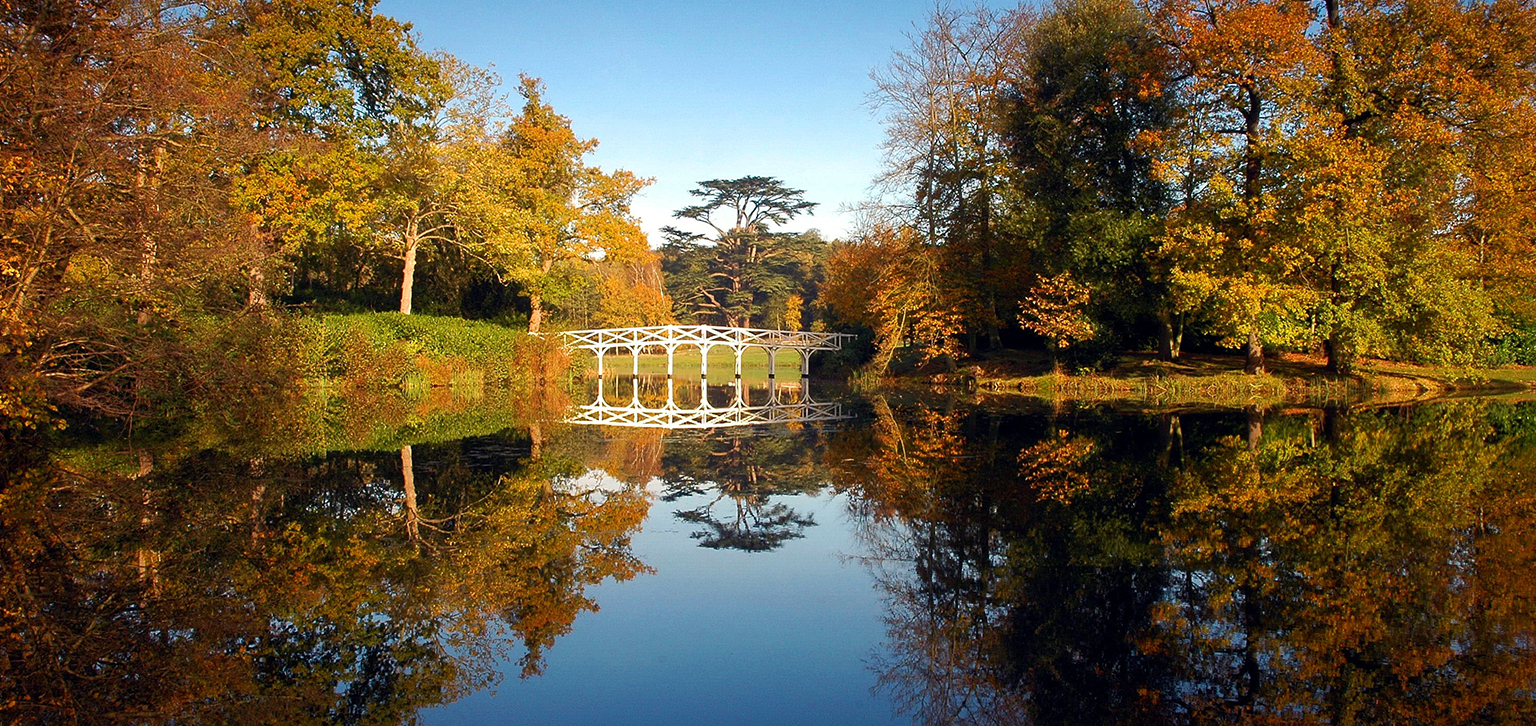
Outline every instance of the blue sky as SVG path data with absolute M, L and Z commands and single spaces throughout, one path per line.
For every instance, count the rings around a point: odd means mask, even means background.
M 524 72 L 544 79 L 549 103 L 572 120 L 577 134 L 602 142 L 593 159 L 605 169 L 622 168 L 656 179 L 633 207 L 649 233 L 673 222 L 672 211 L 691 202 L 688 192 L 698 180 L 759 174 L 778 177 L 821 205 L 814 216 L 795 221 L 788 229 L 818 228 L 830 238 L 846 232 L 851 220 L 837 208 L 862 200 L 880 165 L 882 128 L 867 106 L 871 69 L 884 64 L 933 7 L 931 0 L 754 2 L 473 2 L 469 0 L 382 0 L 378 11 L 413 24 L 424 48 L 444 50 L 477 65 L 491 65 L 509 82 Z

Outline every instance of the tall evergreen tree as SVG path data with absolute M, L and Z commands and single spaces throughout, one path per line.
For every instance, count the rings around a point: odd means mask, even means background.
M 800 234 L 771 231 L 801 215 L 810 214 L 817 204 L 803 199 L 803 190 L 791 189 L 773 177 L 749 176 L 737 179 L 703 181 L 690 193 L 704 201 L 677 211 L 673 216 L 706 226 L 711 234 L 691 232 L 672 227 L 664 228 L 663 269 L 667 277 L 668 291 L 684 318 L 739 327 L 767 324 L 783 325 L 783 309 L 791 296 L 810 297 L 807 288 L 825 243 L 814 231 Z M 779 311 L 779 320 L 770 319 L 774 310 Z

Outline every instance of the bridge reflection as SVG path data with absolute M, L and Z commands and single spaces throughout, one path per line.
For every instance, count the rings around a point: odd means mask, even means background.
M 597 380 L 597 396 L 593 403 L 578 407 L 565 421 L 576 424 L 671 429 L 705 429 L 801 422 L 831 421 L 848 418 L 839 402 L 817 401 L 810 398 L 809 378 L 802 378 L 799 384 L 780 384 L 770 380 L 764 401 L 754 404 L 748 387 L 738 380 L 725 385 L 731 390 L 725 405 L 711 404 L 708 384 L 689 387 L 698 391 L 697 403 L 680 401 L 676 384 L 671 378 L 665 380 L 665 401 L 657 401 L 651 396 L 642 397 L 641 378 L 629 378 L 629 397 L 618 404 L 607 400 L 607 379 L 600 376 Z

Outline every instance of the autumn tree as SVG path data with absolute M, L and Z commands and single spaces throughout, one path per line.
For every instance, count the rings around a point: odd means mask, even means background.
M 964 332 L 984 334 L 990 346 L 997 347 L 1003 312 L 1020 293 L 1008 288 L 1019 276 L 1016 244 L 1006 232 L 998 194 L 1007 176 L 1002 100 L 1015 83 L 1031 17 L 1027 10 L 997 11 L 979 6 L 965 10 L 938 8 L 929 16 L 927 25 L 911 37 L 911 48 L 896 52 L 888 65 L 871 74 L 875 85 L 869 104 L 882 115 L 886 128 L 884 168 L 876 180 L 878 195 L 871 210 L 882 225 L 910 227 L 943 258 L 943 266 L 953 271 L 954 300 L 963 301 Z
M 892 228 L 879 224 L 852 242 L 839 245 L 828 260 L 824 299 L 835 318 L 846 324 L 863 325 L 874 331 L 876 352 L 869 366 L 877 375 L 886 373 L 898 351 L 911 346 L 923 364 L 937 359 L 952 368 L 965 349 L 962 342 L 966 308 L 971 301 L 954 281 L 956 271 L 944 265 L 945 252 L 941 247 L 922 243 L 920 234 L 910 227 Z
M 377 194 L 380 201 L 381 226 L 386 230 L 374 243 L 401 259 L 400 313 L 411 313 L 417 259 L 425 246 L 454 246 L 482 262 L 504 253 L 498 246 L 510 230 L 526 220 L 524 209 L 499 206 L 516 161 L 497 137 L 512 114 L 498 90 L 501 78 L 489 71 L 471 66 L 448 55 L 435 57 L 449 93 L 426 126 L 396 128 L 394 140 L 379 153 L 385 163 Z
M 1052 358 L 1053 368 L 1059 370 L 1059 354 L 1062 349 L 1094 337 L 1095 330 L 1085 311 L 1090 301 L 1089 289 L 1073 279 L 1069 271 L 1056 276 L 1043 278 L 1034 286 L 1022 305 L 1020 322 L 1023 327 L 1039 335 L 1047 341 Z
M 1482 357 L 1486 340 L 1500 331 L 1496 312 L 1513 321 L 1530 320 L 1522 299 L 1501 281 L 1524 275 L 1531 251 L 1501 231 L 1523 214 L 1505 205 L 1524 194 L 1502 181 L 1531 173 L 1530 141 L 1536 138 L 1536 124 L 1525 101 L 1536 87 L 1536 65 L 1531 62 L 1533 11 L 1525 6 L 1474 7 L 1439 3 L 1422 6 L 1339 2 L 1323 4 L 1317 21 L 1327 29 L 1314 40 L 1329 59 L 1309 108 L 1308 129 L 1295 157 L 1295 225 L 1308 246 L 1308 280 L 1321 298 L 1318 315 L 1331 368 L 1346 371 L 1359 355 L 1371 354 L 1428 361 L 1469 363 Z
M 261 309 L 269 303 L 269 274 L 303 246 L 334 242 L 329 233 L 339 227 L 365 231 L 384 202 L 374 193 L 390 162 L 380 154 L 395 141 L 395 173 L 398 177 L 401 162 L 421 153 L 409 149 L 427 131 L 450 91 L 436 59 L 417 49 L 409 25 L 375 13 L 373 0 L 337 4 L 314 0 L 270 0 L 253 3 L 230 19 L 229 27 L 239 38 L 238 50 L 250 57 L 259 74 L 255 89 L 260 127 L 272 136 L 295 135 L 309 142 L 278 149 L 259 149 L 234 169 L 234 204 L 245 220 L 249 305 Z
M 824 243 L 814 231 L 800 234 L 773 231 L 803 214 L 810 214 L 818 204 L 804 200 L 802 190 L 790 188 L 772 177 L 750 176 L 737 179 L 704 181 L 689 192 L 703 202 L 674 212 L 674 217 L 704 226 L 708 233 L 686 231 L 672 226 L 662 230 L 667 240 L 662 250 L 669 295 L 688 317 L 735 327 L 752 327 L 754 320 L 763 325 L 773 309 L 781 311 L 776 325 L 783 325 L 783 309 L 790 296 L 806 295 Z
M 574 271 L 609 256 L 624 259 L 638 258 L 647 241 L 629 209 L 632 199 L 649 181 L 627 171 L 606 172 L 586 164 L 583 158 L 595 149 L 598 141 L 577 138 L 568 120 L 543 101 L 544 86 L 536 79 L 524 76 L 518 89 L 525 102 L 521 112 L 507 128 L 500 143 L 510 158 L 511 173 L 499 190 L 502 204 L 517 211 L 519 218 L 491 234 L 489 258 L 523 287 L 532 308 L 528 330 L 536 333 L 542 329 L 548 301 L 560 301 L 577 281 Z
M 8 3 L 0 17 L 3 44 L 0 137 L 0 331 L 7 355 L 23 362 L 18 368 L 39 375 L 53 399 L 118 414 L 135 404 L 130 389 L 146 362 L 167 350 L 165 332 L 177 320 L 210 304 L 207 291 L 227 284 L 239 254 L 224 169 L 243 158 L 242 150 L 267 141 L 250 130 L 253 110 L 242 90 L 251 78 L 236 56 L 203 53 L 205 47 L 233 42 L 217 25 L 227 15 L 213 11 L 184 13 L 150 3 L 64 3 Z

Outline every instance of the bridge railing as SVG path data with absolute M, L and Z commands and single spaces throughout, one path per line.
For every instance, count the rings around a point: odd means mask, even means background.
M 657 346 L 669 347 L 686 346 L 712 347 L 721 346 L 734 348 L 757 347 L 811 351 L 841 350 L 843 338 L 853 338 L 852 334 L 698 325 L 667 325 L 659 326 L 562 331 L 567 347 L 594 350 L 630 349 Z

